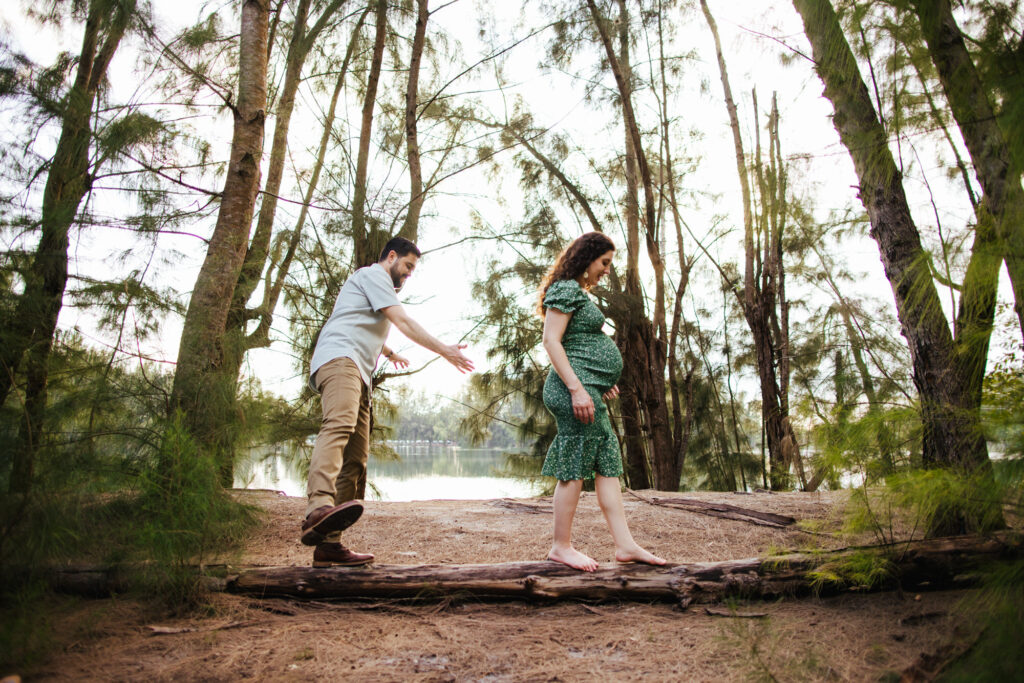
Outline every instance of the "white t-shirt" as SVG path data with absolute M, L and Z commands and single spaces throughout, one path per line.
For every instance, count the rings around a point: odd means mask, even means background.
M 381 311 L 389 306 L 400 305 L 392 278 L 385 267 L 377 263 L 356 270 L 342 287 L 330 317 L 319 334 L 311 362 L 309 384 L 316 391 L 314 378 L 318 369 L 329 361 L 343 357 L 351 358 L 355 363 L 364 382 L 368 386 L 378 358 L 390 330 L 390 322 Z

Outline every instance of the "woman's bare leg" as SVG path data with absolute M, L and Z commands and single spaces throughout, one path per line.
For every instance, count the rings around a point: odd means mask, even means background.
M 554 537 L 553 544 L 547 559 L 565 564 L 571 567 L 585 571 L 595 571 L 598 565 L 596 561 L 572 547 L 571 540 L 571 533 L 574 516 L 582 489 L 582 480 L 573 480 L 569 481 L 558 481 L 555 491 L 553 503 L 554 513 Z
M 640 562 L 655 565 L 666 565 L 666 560 L 654 555 L 637 544 L 633 538 L 627 524 L 624 513 L 619 479 L 615 477 L 606 477 L 596 474 L 595 485 L 599 504 L 616 546 L 615 559 L 619 562 Z

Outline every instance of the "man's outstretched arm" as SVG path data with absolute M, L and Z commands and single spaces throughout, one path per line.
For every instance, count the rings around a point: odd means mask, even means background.
M 474 368 L 473 362 L 462 353 L 462 349 L 466 348 L 466 344 L 444 344 L 430 334 L 417 322 L 409 316 L 401 305 L 396 305 L 381 309 L 382 313 L 408 338 L 419 345 L 440 355 L 453 365 L 461 372 L 471 372 Z

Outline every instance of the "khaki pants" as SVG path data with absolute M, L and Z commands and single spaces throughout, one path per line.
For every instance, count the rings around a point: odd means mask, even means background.
M 307 490 L 308 502 L 306 514 L 325 505 L 335 505 L 352 500 L 361 499 L 365 496 L 366 474 L 369 449 L 370 411 L 369 388 L 363 382 L 354 361 L 346 357 L 333 360 L 320 367 L 316 373 L 314 383 L 321 396 L 323 416 L 311 459 Z M 327 541 L 337 541 L 340 534 L 328 535 Z

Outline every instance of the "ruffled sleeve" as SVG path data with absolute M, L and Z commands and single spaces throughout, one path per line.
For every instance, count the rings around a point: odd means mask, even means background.
M 587 300 L 576 280 L 566 279 L 553 282 L 549 287 L 544 299 L 544 307 L 556 309 L 567 314 L 572 314 L 579 310 Z

